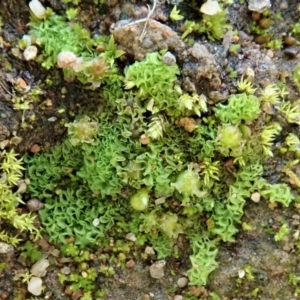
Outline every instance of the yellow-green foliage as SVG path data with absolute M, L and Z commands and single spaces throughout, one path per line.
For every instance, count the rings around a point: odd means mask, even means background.
M 15 246 L 20 240 L 18 237 L 18 232 L 17 230 L 15 235 L 9 233 L 5 230 L 5 226 L 11 226 L 20 231 L 28 231 L 35 234 L 39 235 L 39 231 L 34 225 L 34 221 L 35 217 L 28 214 L 19 214 L 17 210 L 18 204 L 23 203 L 16 187 L 21 179 L 23 175 L 23 168 L 21 159 L 18 159 L 16 155 L 12 149 L 10 152 L 5 152 L 5 151 L 1 153 L 0 180 L 0 226 L 1 230 L 0 235 L 0 240 L 11 244 Z
M 192 284 L 202 285 L 206 283 L 208 275 L 216 268 L 217 241 L 233 241 L 243 214 L 243 207 L 253 191 L 257 190 L 267 199 L 287 205 L 294 199 L 288 185 L 276 186 L 260 180 L 263 172 L 264 151 L 262 145 L 257 145 L 262 128 L 253 129 L 252 125 L 261 115 L 261 104 L 258 97 L 244 93 L 230 96 L 227 103 L 215 105 L 215 115 L 202 96 L 182 94 L 181 88 L 177 86 L 178 66 L 164 64 L 161 53 L 149 53 L 144 60 L 125 67 L 124 76 L 115 77 L 100 90 L 105 101 L 99 115 L 93 116 L 94 126 L 87 117 L 68 125 L 70 138 L 48 153 L 42 153 L 26 158 L 28 176 L 31 181 L 28 190 L 31 196 L 37 196 L 46 203 L 45 208 L 39 212 L 43 224 L 52 241 L 65 244 L 68 237 L 74 237 L 76 245 L 81 248 L 91 245 L 109 246 L 109 238 L 122 239 L 129 233 L 136 236 L 135 245 L 151 244 L 155 250 L 158 258 L 170 256 L 179 233 L 186 233 L 194 250 L 191 256 L 192 269 L 188 273 Z M 178 125 L 178 119 L 187 116 L 197 124 L 194 131 L 188 132 Z M 220 162 L 225 161 L 233 157 L 233 171 L 229 172 Z M 270 149 L 274 138 L 272 134 L 270 139 L 264 141 Z M 144 144 L 141 136 L 148 136 L 149 140 Z M 199 123 L 199 114 L 203 114 Z

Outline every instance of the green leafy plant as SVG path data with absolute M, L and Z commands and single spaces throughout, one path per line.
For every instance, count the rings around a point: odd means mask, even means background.
M 103 102 L 100 110 L 90 117 L 83 116 L 68 124 L 68 138 L 49 152 L 26 157 L 27 176 L 32 181 L 27 190 L 31 197 L 39 197 L 45 204 L 45 208 L 38 213 L 51 241 L 62 244 L 62 252 L 84 266 L 85 276 L 76 274 L 72 277 L 61 275 L 61 281 L 71 282 L 75 289 L 84 289 L 88 298 L 94 287 L 94 278 L 88 281 L 88 250 L 83 250 L 90 246 L 110 246 L 109 236 L 121 242 L 111 248 L 114 254 L 109 260 L 124 266 L 124 255 L 133 247 L 149 244 L 153 247 L 159 259 L 178 254 L 174 246 L 179 235 L 185 233 L 191 244 L 191 268 L 188 272 L 191 284 L 200 285 L 206 284 L 208 276 L 217 266 L 216 260 L 218 241 L 233 242 L 242 220 L 245 203 L 254 191 L 259 192 L 265 199 L 288 206 L 294 198 L 289 185 L 282 183 L 272 184 L 262 178 L 265 160 L 280 129 L 276 124 L 264 129 L 261 124 L 264 116 L 261 112 L 261 102 L 269 102 L 288 115 L 283 103 L 276 100 L 284 98 L 284 91 L 278 88 L 264 89 L 260 97 L 255 96 L 256 91 L 250 83 L 242 79 L 238 84 L 242 93 L 230 95 L 227 102 L 214 105 L 207 103 L 205 95 L 189 94 L 182 91 L 179 85 L 180 71 L 177 65 L 166 65 L 162 59 L 165 51 L 147 54 L 144 60 L 125 67 L 123 75 L 114 69 L 115 58 L 121 55 L 112 39 L 110 39 L 103 54 L 87 60 L 73 49 L 67 49 L 75 60 L 80 59 L 82 68 L 76 75 L 79 80 L 82 73 L 95 89 L 103 77 L 93 73 L 94 63 L 103 65 L 109 73 L 100 91 Z M 184 117 L 194 124 L 193 130 L 187 131 L 179 125 Z M 108 276 L 114 273 L 113 266 L 101 265 L 99 273 Z M 212 35 L 220 36 L 225 31 L 211 30 Z M 126 235 L 135 236 L 134 241 L 125 240 Z M 75 72 L 74 68 L 66 67 L 64 72 Z M 227 168 L 222 161 L 231 162 L 232 166 Z M 75 244 L 67 243 L 71 238 Z M 217 19 L 211 25 L 216 26 Z
M 170 14 L 170 19 L 173 21 L 178 21 L 183 19 L 185 17 L 181 15 L 180 16 L 180 11 L 181 10 L 177 9 L 176 5 L 175 5 L 172 10 Z
M 228 22 L 226 16 L 227 12 L 223 8 L 220 12 L 214 15 L 208 15 L 204 14 L 200 23 L 196 23 L 195 21 L 186 21 L 184 25 L 184 30 L 185 30 L 182 36 L 182 39 L 186 38 L 189 34 L 193 32 L 196 33 L 201 34 L 205 33 L 207 36 L 209 40 L 213 41 L 221 39 L 224 35 L 226 31 L 226 30 L 231 29 L 231 25 Z
M 19 248 L 22 250 L 21 256 L 28 259 L 33 263 L 43 258 L 43 253 L 37 249 L 37 248 L 31 241 L 27 241 L 24 245 Z
M 19 195 L 18 191 L 15 191 L 15 187 L 17 186 L 23 175 L 23 171 L 22 160 L 17 158 L 16 153 L 12 150 L 8 152 L 3 151 L 1 154 L 0 171 L 0 218 L 1 219 L 0 224 L 1 227 L 6 223 L 12 226 L 17 230 L 22 231 L 28 231 L 36 235 L 37 238 L 40 237 L 40 231 L 34 225 L 35 221 L 35 217 L 30 214 L 19 214 L 17 210 L 18 204 L 24 203 Z M 14 235 L 10 234 L 3 229 L 0 233 L 0 240 L 11 244 L 15 246 L 22 240 L 18 238 L 18 232 Z

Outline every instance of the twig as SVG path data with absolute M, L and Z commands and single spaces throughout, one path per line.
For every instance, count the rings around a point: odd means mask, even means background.
M 6 88 L 2 83 L 0 80 L 0 84 L 3 89 L 10 95 L 13 97 L 13 94 L 9 92 Z
M 124 28 L 135 25 L 139 23 L 145 22 L 145 24 L 141 35 L 139 39 L 139 40 L 141 43 L 146 33 L 146 28 L 150 19 L 150 18 L 154 11 L 156 7 L 157 1 L 158 0 L 153 0 L 153 7 L 151 11 L 149 5 L 147 5 L 149 10 L 150 10 L 146 18 L 145 18 L 138 20 L 132 22 L 121 27 L 122 28 Z
M 150 19 L 150 18 L 154 11 L 156 7 L 156 4 L 157 0 L 153 0 L 153 7 L 151 11 L 149 5 L 147 5 L 149 10 L 150 10 L 146 19 L 145 23 L 141 36 L 140 35 L 139 41 L 142 42 L 145 36 L 146 32 L 146 28 Z

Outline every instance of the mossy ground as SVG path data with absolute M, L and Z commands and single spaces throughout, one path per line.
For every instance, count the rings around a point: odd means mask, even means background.
M 116 275 L 111 278 L 100 278 L 96 284 L 107 293 L 106 299 L 148 299 L 148 295 L 154 294 L 153 299 L 161 300 L 172 299 L 174 294 L 200 294 L 194 299 L 204 299 L 210 291 L 216 293 L 223 299 L 297 299 L 295 292 L 298 284 L 292 284 L 289 279 L 290 272 L 299 277 L 299 270 L 297 266 L 299 262 L 299 253 L 291 234 L 281 242 L 275 242 L 273 235 L 279 230 L 283 220 L 288 223 L 293 233 L 300 229 L 297 220 L 298 211 L 292 206 L 290 208 L 276 207 L 272 209 L 265 202 L 257 204 L 250 201 L 246 204 L 243 221 L 250 225 L 252 229 L 238 234 L 234 243 L 226 244 L 221 244 L 218 260 L 221 264 L 211 277 L 207 290 L 198 291 L 194 288 L 187 288 L 183 291 L 176 287 L 176 280 L 184 274 L 189 267 L 188 251 L 188 243 L 184 238 L 180 239 L 178 246 L 181 254 L 180 258 L 173 258 L 168 261 L 165 278 L 158 281 L 149 277 L 148 266 L 154 261 L 151 257 L 144 260 L 140 259 L 140 250 L 136 250 L 139 255 L 134 270 L 128 269 L 116 268 Z M 37 119 L 32 128 L 25 128 L 17 133 L 24 138 L 22 142 L 18 147 L 20 152 L 27 152 L 32 144 L 38 144 L 44 148 L 50 148 L 60 141 L 66 132 L 61 121 L 69 122 L 78 114 L 84 111 L 94 110 L 103 101 L 96 93 L 82 88 L 79 83 L 68 83 L 64 81 L 60 72 L 41 69 L 37 63 L 22 63 L 11 55 L 9 51 L 3 51 L 2 65 L 10 63 L 15 76 L 29 72 L 32 84 L 39 86 L 45 92 L 34 109 Z M 2 299 L 6 294 L 8 299 L 27 299 L 25 285 L 13 280 L 13 276 L 29 267 L 31 263 L 20 258 L 21 251 L 17 249 L 14 253 L 3 258 L 9 268 L 0 273 Z M 28 13 L 24 13 L 26 5 L 25 1 L 18 5 L 12 1 L 1 1 L 0 10 L 5 23 L 4 30 L 8 40 L 13 45 L 16 39 L 27 31 L 25 25 L 28 20 Z M 52 299 L 71 299 L 69 293 L 64 293 L 63 288 L 57 281 L 56 274 L 63 265 L 59 258 L 52 258 L 52 265 L 47 274 L 44 284 L 52 294 Z M 228 10 L 236 26 L 247 30 L 250 17 L 247 13 L 245 4 L 236 3 Z M 274 51 L 276 67 L 287 72 L 291 71 L 299 59 L 289 60 L 285 57 L 283 51 Z M 267 175 L 272 181 L 277 182 L 276 171 L 283 164 L 278 153 L 270 162 L 270 168 Z M 289 2 L 289 8 L 284 14 L 284 20 L 295 19 L 295 9 L 297 2 Z M 100 12 L 93 12 L 91 19 L 86 21 L 88 26 L 95 26 L 92 22 L 105 24 L 106 21 L 101 19 Z M 44 252 L 51 252 L 54 246 L 50 245 L 46 238 L 35 245 Z M 221 46 L 204 41 L 210 49 L 216 46 L 215 56 L 221 61 L 223 51 Z M 234 55 L 229 57 L 229 65 L 234 68 L 241 67 L 241 59 Z M 111 258 L 112 246 L 94 253 L 96 257 L 104 253 L 108 256 L 103 260 Z M 81 7 L 83 11 L 90 11 L 94 5 L 92 1 L 82 1 Z M 249 270 L 249 265 L 253 276 L 247 276 L 242 279 L 238 278 L 239 270 Z M 267 76 L 272 76 L 271 69 L 258 74 L 260 80 L 264 81 Z M 228 89 L 233 88 L 228 77 L 224 67 L 224 82 L 228 83 Z M 299 130 L 294 125 L 284 131 L 292 131 L 299 135 Z M 5 80 L 5 70 L 1 74 L 1 80 L 8 89 L 9 85 Z M 90 265 L 102 264 L 97 259 L 89 261 Z M 253 53 L 254 45 L 246 45 L 247 51 Z M 47 78 L 54 82 L 52 86 L 44 83 Z M 279 33 L 290 25 L 286 21 L 285 27 L 277 29 Z M 60 5 L 54 2 L 54 8 L 60 11 Z M 70 265 L 72 270 L 78 269 L 76 263 Z M 256 62 L 250 58 L 247 62 L 254 65 Z M 51 100 L 51 105 L 45 105 L 45 100 Z M 48 121 L 52 116 L 54 121 Z M 296 91 L 292 90 L 297 98 Z

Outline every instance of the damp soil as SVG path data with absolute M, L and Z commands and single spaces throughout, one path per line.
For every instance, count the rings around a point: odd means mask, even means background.
M 220 244 L 218 259 L 219 267 L 211 274 L 207 287 L 178 286 L 177 282 L 179 278 L 185 277 L 190 265 L 188 257 L 190 252 L 189 246 L 182 235 L 178 243 L 180 247 L 180 257 L 167 260 L 163 278 L 155 279 L 150 276 L 149 268 L 156 258 L 145 260 L 130 258 L 133 262 L 124 268 L 115 267 L 115 275 L 111 277 L 98 277 L 96 284 L 107 295 L 100 299 L 126 300 L 213 299 L 214 294 L 219 295 L 220 299 L 299 299 L 297 284 L 290 279 L 290 274 L 300 274 L 299 262 L 300 256 L 291 233 L 283 241 L 275 242 L 274 235 L 285 220 L 293 234 L 299 231 L 300 214 L 292 204 L 288 209 L 281 206 L 271 206 L 262 199 L 258 204 L 249 200 L 245 207 L 245 213 L 242 221 L 252 227 L 250 231 L 242 230 L 237 234 L 235 242 Z M 49 149 L 61 141 L 66 135 L 64 124 L 71 121 L 79 114 L 97 110 L 103 100 L 96 91 L 91 90 L 76 81 L 68 82 L 64 80 L 62 72 L 54 68 L 49 70 L 44 69 L 35 61 L 26 62 L 18 51 L 18 40 L 29 31 L 26 25 L 29 21 L 28 0 L 1 0 L 0 5 L 0 12 L 3 22 L 0 43 L 0 144 L 15 148 L 21 154 L 35 151 L 36 147 L 43 151 Z M 238 32 L 241 49 L 235 53 L 230 54 L 225 50 L 222 41 L 210 42 L 205 35 L 191 35 L 195 42 L 205 46 L 214 59 L 214 64 L 209 65 L 211 74 L 207 78 L 203 75 L 195 85 L 198 91 L 204 92 L 219 101 L 237 88 L 230 77 L 230 69 L 235 70 L 241 76 L 248 67 L 254 70 L 256 83 L 261 86 L 285 78 L 290 88 L 290 100 L 296 100 L 299 96 L 288 75 L 300 61 L 297 54 L 300 49 L 297 45 L 285 45 L 279 50 L 267 50 L 251 32 L 250 27 L 252 17 L 244 1 L 235 1 L 228 8 L 229 21 Z M 51 254 L 55 248 L 45 237 L 35 244 L 43 253 L 47 253 L 50 265 L 43 279 L 44 292 L 42 296 L 34 297 L 27 292 L 27 284 L 15 279 L 17 275 L 30 268 L 31 262 L 21 257 L 22 251 L 18 248 L 8 254 L 0 254 L 0 262 L 4 262 L 9 267 L 0 272 L 0 299 L 50 299 L 57 300 L 80 299 L 81 294 L 70 291 L 68 286 L 61 284 L 56 276 L 66 264 L 58 257 Z M 109 33 L 110 27 L 119 20 L 131 17 L 143 17 L 149 3 L 145 1 L 107 1 L 107 5 L 95 5 L 93 1 L 82 0 L 79 6 L 83 16 L 87 16 L 85 24 L 95 34 L 101 32 Z M 271 25 L 274 37 L 283 39 L 288 34 L 291 24 L 297 20 L 297 1 L 290 0 L 285 7 L 281 1 L 272 1 L 272 13 L 281 12 L 283 19 Z M 30 109 L 25 111 L 15 110 L 12 102 L 12 98 L 24 96 L 23 91 L 15 88 L 19 78 L 23 79 L 28 87 L 41 89 L 42 94 L 30 104 Z M 180 35 L 181 26 L 167 18 L 173 6 L 166 1 L 161 1 L 153 18 Z M 181 67 L 187 74 L 192 73 L 193 62 L 187 61 L 182 52 L 182 43 L 178 41 L 172 46 Z M 270 169 L 266 175 L 274 182 L 278 181 L 274 170 L 282 164 L 278 153 L 269 161 Z M 44 5 L 49 6 L 58 14 L 63 14 L 66 6 L 59 0 L 42 1 Z M 195 1 L 189 5 L 179 5 L 180 9 L 191 17 L 198 16 L 193 6 L 200 7 L 202 1 Z M 139 49 L 127 49 L 129 62 L 142 57 L 144 53 Z M 284 131 L 299 134 L 299 126 L 285 126 Z M 216 90 L 211 82 L 216 73 L 222 85 Z M 76 267 L 71 260 L 67 265 L 71 270 Z M 127 46 L 122 33 L 119 43 Z M 22 237 L 26 240 L 31 238 L 25 232 Z M 95 264 L 97 259 L 97 250 L 95 252 Z M 34 114 L 34 121 L 29 118 Z M 240 275 L 247 270 L 246 275 Z M 52 85 L 47 84 L 51 79 Z

